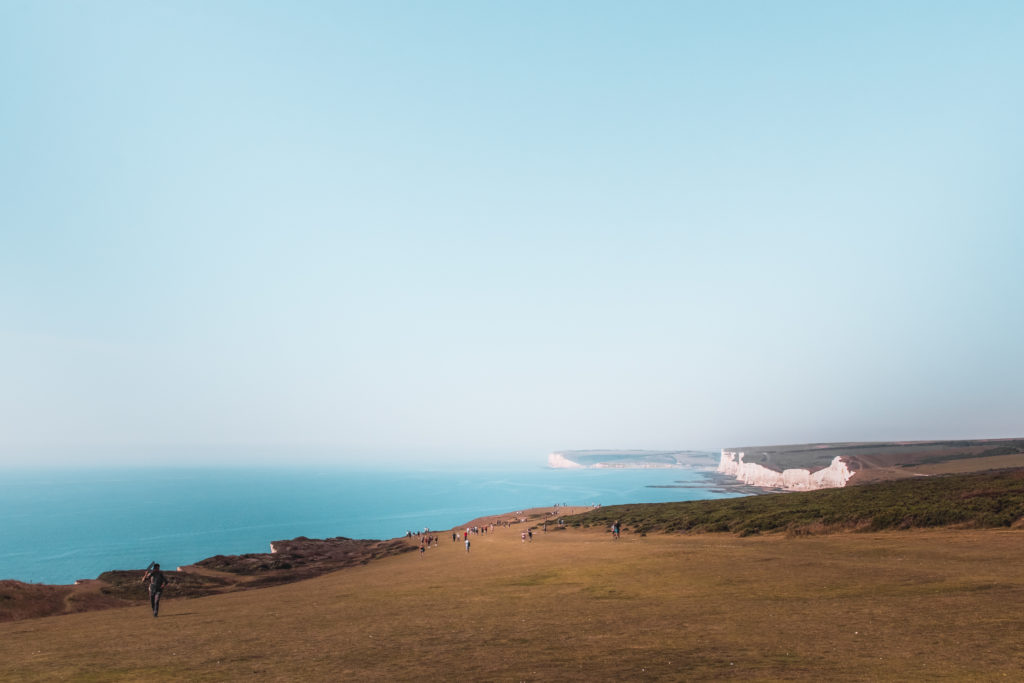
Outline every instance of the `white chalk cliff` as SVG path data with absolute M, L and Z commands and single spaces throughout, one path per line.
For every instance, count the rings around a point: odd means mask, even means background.
M 585 467 L 581 464 L 568 459 L 560 452 L 554 452 L 548 455 L 548 466 L 552 468 L 583 468 Z
M 732 476 L 749 485 L 767 488 L 780 488 L 790 490 L 813 490 L 827 488 L 844 487 L 853 474 L 841 456 L 836 456 L 828 467 L 812 472 L 806 469 L 789 469 L 778 472 L 757 464 L 743 462 L 744 453 L 740 452 L 722 450 L 721 457 L 717 472 Z

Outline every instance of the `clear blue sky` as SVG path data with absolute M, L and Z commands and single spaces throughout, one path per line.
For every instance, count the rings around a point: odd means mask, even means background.
M 584 448 L 699 448 L 812 441 L 1024 436 L 1024 4 L 1017 2 L 193 2 L 0 0 L 0 465 L 46 458 L 85 463 L 182 457 L 222 460 L 513 458 L 541 463 L 550 450 Z

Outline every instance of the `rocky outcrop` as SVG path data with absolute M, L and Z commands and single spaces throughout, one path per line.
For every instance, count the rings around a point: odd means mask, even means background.
M 844 487 L 853 474 L 842 456 L 836 456 L 828 467 L 814 471 L 806 469 L 788 469 L 781 471 L 772 470 L 759 464 L 743 462 L 744 453 L 732 451 L 723 450 L 717 471 L 736 478 L 746 484 L 766 488 L 777 488 L 789 490 L 813 490 L 827 488 Z

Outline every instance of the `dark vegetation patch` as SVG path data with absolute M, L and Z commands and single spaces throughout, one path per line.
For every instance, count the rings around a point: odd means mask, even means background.
M 416 549 L 412 543 L 400 538 L 385 541 L 339 538 L 315 539 L 301 538 L 273 542 L 274 553 L 231 556 L 218 555 L 177 571 L 163 571 L 169 580 L 163 594 L 165 599 L 188 598 L 288 583 L 314 577 L 347 567 L 364 564 L 376 559 Z M 97 579 L 70 586 L 57 586 L 5 580 L 0 582 L 0 622 L 148 603 L 148 588 L 142 582 L 145 570 L 113 570 L 102 573 Z
M 642 534 L 652 532 L 728 532 L 742 535 L 785 532 L 794 535 L 825 533 L 837 531 L 872 531 L 950 526 L 970 528 L 1009 527 L 1024 519 L 1024 468 L 977 473 L 931 476 L 817 491 L 674 503 L 620 505 L 603 507 L 569 518 L 566 523 L 577 527 L 610 526 L 613 521 L 620 520 L 623 530 Z
M 276 552 L 229 556 L 219 555 L 198 562 L 194 566 L 249 578 L 245 587 L 264 586 L 290 582 L 310 578 L 343 568 L 365 564 L 372 560 L 413 550 L 414 546 L 401 538 L 384 541 L 355 539 L 340 537 L 325 539 L 298 538 L 286 541 L 275 541 L 271 544 Z
M 71 590 L 69 586 L 55 586 L 27 583 L 11 580 L 0 580 L 0 622 L 43 616 L 49 614 L 63 612 L 64 601 Z

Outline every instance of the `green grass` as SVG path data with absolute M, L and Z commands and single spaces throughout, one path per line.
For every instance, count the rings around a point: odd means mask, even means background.
M 693 502 L 607 506 L 575 516 L 569 523 L 576 526 L 607 526 L 617 519 L 621 521 L 624 530 L 638 533 L 661 532 L 729 532 L 741 535 L 784 532 L 797 535 L 843 530 L 872 531 L 950 526 L 981 528 L 1009 527 L 1024 517 L 1024 470 L 1015 470 L 925 477 L 818 491 Z

